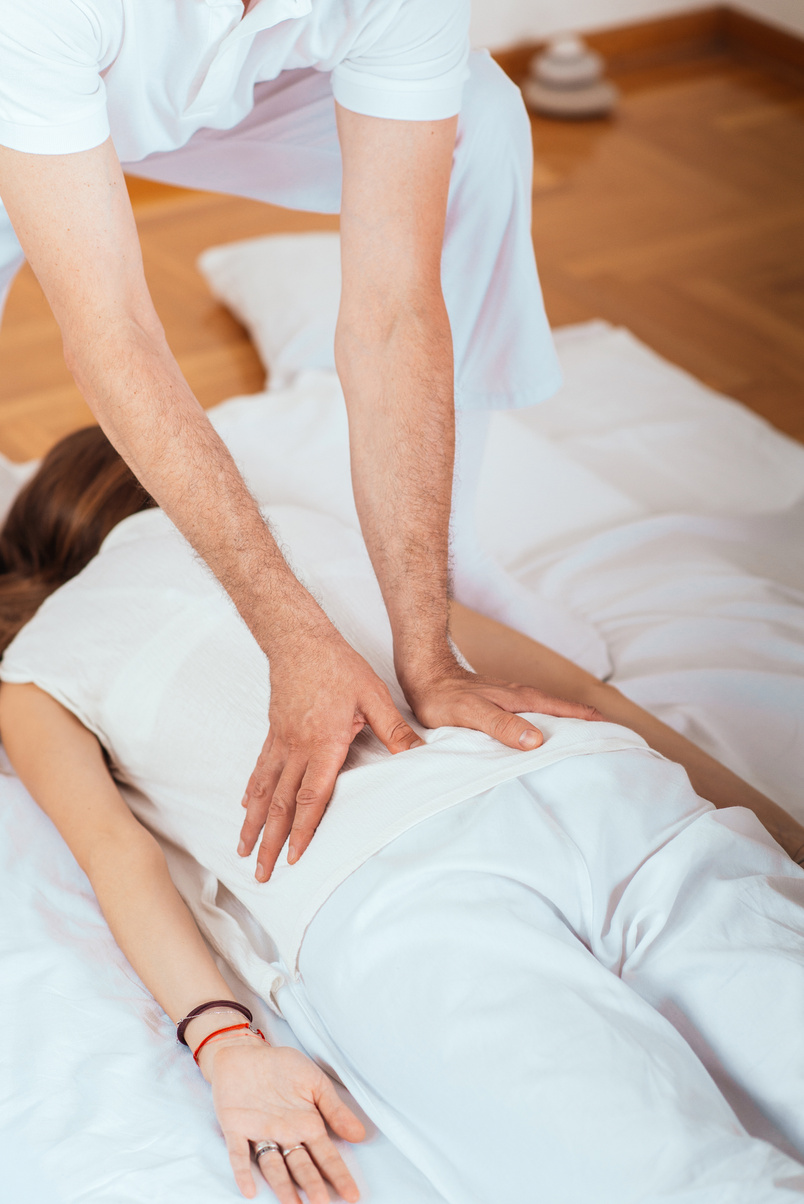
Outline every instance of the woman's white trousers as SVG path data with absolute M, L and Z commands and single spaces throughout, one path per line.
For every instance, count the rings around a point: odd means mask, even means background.
M 300 954 L 301 978 L 282 987 L 277 1000 L 304 1046 L 337 1074 L 381 1129 L 431 1181 L 448 1204 L 789 1204 L 804 1199 L 804 886 L 804 876 L 745 809 L 716 811 L 694 794 L 682 769 L 637 750 L 575 757 L 511 782 L 422 823 L 365 863 L 324 905 L 309 929 Z

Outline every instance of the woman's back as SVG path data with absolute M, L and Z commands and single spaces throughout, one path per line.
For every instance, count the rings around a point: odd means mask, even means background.
M 532 752 L 512 751 L 479 732 L 451 727 L 422 732 L 425 746 L 392 757 L 368 731 L 358 736 L 312 845 L 293 868 L 281 856 L 269 884 L 256 884 L 250 862 L 237 857 L 242 792 L 262 743 L 269 700 L 269 677 L 264 656 L 220 585 L 161 511 L 153 510 L 129 517 L 110 533 L 98 554 L 81 573 L 57 590 L 7 649 L 0 674 L 7 681 L 33 681 L 74 713 L 102 741 L 118 780 L 132 788 L 131 807 L 153 832 L 183 848 L 247 907 L 274 938 L 287 964 L 293 964 L 307 921 L 326 896 L 366 858 L 415 823 L 500 782 L 576 753 L 645 746 L 638 735 L 611 724 L 540 716 L 546 743 Z M 388 684 L 398 706 L 407 709 L 393 672 L 391 633 L 379 588 L 360 536 L 324 514 L 283 506 L 269 516 L 297 571 L 346 638 Z

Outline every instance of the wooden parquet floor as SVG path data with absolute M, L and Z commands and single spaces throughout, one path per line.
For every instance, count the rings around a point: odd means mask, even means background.
M 534 239 L 549 313 L 554 326 L 599 317 L 627 326 L 663 355 L 757 411 L 787 433 L 804 440 L 804 81 L 791 69 L 772 60 L 713 53 L 697 60 L 632 72 L 619 78 L 624 98 L 615 120 L 571 125 L 535 119 Z M 180 365 L 204 406 L 262 386 L 263 372 L 244 330 L 209 296 L 194 263 L 205 246 L 262 233 L 334 228 L 336 221 L 212 194 L 188 192 L 134 180 L 130 184 L 150 288 Z M 25 268 L 14 285 L 0 334 L 0 451 L 18 460 L 41 454 L 60 436 L 91 417 L 63 364 L 58 330 L 32 274 Z

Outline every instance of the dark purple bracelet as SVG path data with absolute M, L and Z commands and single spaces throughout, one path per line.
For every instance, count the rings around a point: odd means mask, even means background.
M 205 1012 L 218 1008 L 224 1008 L 237 1011 L 248 1020 L 249 1025 L 253 1025 L 253 1014 L 246 1006 L 238 1002 L 229 1000 L 219 1000 L 209 1002 L 199 1005 L 190 1011 L 177 1025 L 177 1042 L 186 1046 L 185 1032 L 190 1021 Z

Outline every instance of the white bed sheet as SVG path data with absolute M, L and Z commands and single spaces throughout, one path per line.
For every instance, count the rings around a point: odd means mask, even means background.
M 560 396 L 532 411 L 495 416 L 482 490 L 484 537 L 514 572 L 596 623 L 610 644 L 617 682 L 624 691 L 687 733 L 804 819 L 804 449 L 660 359 L 625 332 L 595 322 L 558 333 L 567 385 Z M 7 768 L 0 780 L 0 1024 L 5 1038 L 0 1047 L 0 1200 L 15 1204 L 139 1204 L 143 1201 L 213 1204 L 238 1198 L 205 1088 L 185 1051 L 172 1045 L 172 1027 L 127 966 L 108 932 L 86 881 L 63 844 Z M 337 382 L 329 371 L 303 372 L 285 389 L 223 404 L 213 416 L 263 502 L 298 502 L 356 521 L 349 490 L 345 420 Z M 368 1204 L 439 1204 L 439 1197 L 379 1134 L 352 1160 Z M 29 470 L 0 464 L 0 504 L 8 499 Z M 257 1014 L 275 1038 L 289 1039 L 280 1022 L 258 1003 Z M 519 520 L 507 520 L 513 502 Z

